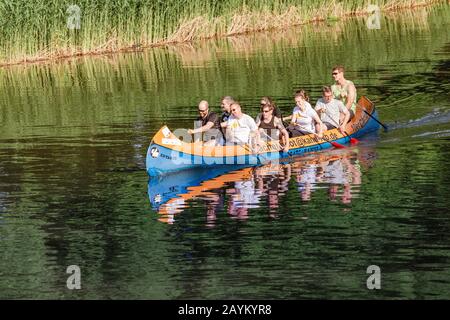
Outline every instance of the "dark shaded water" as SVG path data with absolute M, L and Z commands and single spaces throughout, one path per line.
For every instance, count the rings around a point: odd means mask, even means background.
M 129 54 L 76 60 L 0 70 L 0 298 L 164 298 L 383 298 L 450 298 L 450 182 L 450 123 L 449 67 L 450 63 L 449 6 L 443 6 L 383 18 L 380 30 L 367 30 L 364 19 L 309 27 L 275 34 L 264 34 Z M 381 119 L 390 126 L 391 131 L 364 138 L 358 146 L 324 152 L 275 165 L 240 170 L 215 177 L 210 171 L 199 189 L 203 176 L 194 173 L 194 183 L 185 185 L 189 175 L 149 184 L 145 169 L 145 154 L 152 135 L 165 123 L 172 129 L 190 126 L 199 100 L 208 99 L 217 110 L 221 95 L 232 94 L 242 101 L 246 112 L 255 115 L 260 96 L 271 95 L 285 113 L 292 109 L 292 90 L 301 87 L 310 90 L 314 102 L 323 84 L 330 84 L 330 67 L 339 62 L 347 66 L 347 78 L 355 80 L 359 95 L 366 94 L 377 104 Z M 81 267 L 81 290 L 67 290 L 65 269 L 71 264 Z M 382 289 L 375 291 L 366 288 L 368 265 L 379 265 L 382 275 Z M 148 200 L 175 185 L 184 194 L 160 206 Z

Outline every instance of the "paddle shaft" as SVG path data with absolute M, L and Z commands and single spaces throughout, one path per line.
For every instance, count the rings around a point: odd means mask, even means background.
M 360 141 L 355 138 L 350 137 L 348 133 L 344 129 L 344 134 L 349 138 L 351 143 L 354 144 L 358 143 Z M 329 117 L 328 118 L 332 120 L 335 125 L 337 125 L 337 128 L 341 127 L 340 126 L 328 113 L 325 108 L 324 110 L 325 114 Z
M 370 114 L 365 108 L 358 103 L 356 105 L 360 107 L 367 115 L 373 119 L 384 128 L 385 131 L 388 131 L 388 127 L 382 123 L 377 119 Z
M 318 134 L 312 131 L 307 130 L 307 129 L 302 127 L 301 129 L 311 134 L 313 134 L 319 138 L 320 139 L 324 140 L 329 143 L 333 145 L 334 147 L 339 148 L 344 148 L 346 147 L 336 142 L 332 141 L 330 141 L 324 137 L 319 137 Z M 319 144 L 321 144 L 320 142 Z
M 264 134 L 264 136 L 268 138 L 272 141 L 277 141 L 277 140 L 276 140 L 270 136 L 265 132 L 265 130 L 260 131 Z M 286 142 L 289 143 L 289 141 Z M 278 142 L 279 141 L 281 140 L 278 140 Z

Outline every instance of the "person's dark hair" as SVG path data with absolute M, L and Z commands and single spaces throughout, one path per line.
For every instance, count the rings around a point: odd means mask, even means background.
M 301 89 L 299 90 L 297 90 L 294 95 L 295 99 L 297 97 L 302 97 L 305 101 L 309 102 L 309 97 L 306 92 L 305 90 Z

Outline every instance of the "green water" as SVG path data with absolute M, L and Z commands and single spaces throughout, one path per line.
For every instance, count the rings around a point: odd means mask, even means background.
M 450 189 L 448 160 L 450 156 L 450 62 L 449 5 L 443 5 L 382 18 L 380 30 L 368 29 L 363 19 L 304 27 L 274 34 L 270 33 L 149 50 L 135 53 L 84 58 L 0 70 L 0 298 L 102 299 L 257 298 L 279 299 L 334 298 L 386 299 L 391 298 L 450 298 Z M 253 169 L 249 175 L 239 174 L 201 196 L 173 205 L 169 217 L 173 223 L 168 224 L 149 201 L 145 157 L 151 137 L 165 123 L 172 129 L 192 126 L 198 101 L 206 98 L 217 111 L 221 95 L 232 95 L 241 101 L 245 112 L 256 116 L 260 96 L 271 96 L 286 114 L 293 108 L 292 92 L 298 88 L 309 89 L 313 102 L 319 97 L 321 86 L 331 82 L 331 67 L 338 63 L 347 66 L 346 77 L 354 81 L 360 95 L 367 95 L 376 103 L 381 120 L 392 129 L 364 139 L 356 146 L 295 159 L 279 167 Z M 66 269 L 70 264 L 81 267 L 81 290 L 68 290 Z M 382 275 L 381 290 L 367 290 L 368 265 L 379 265 Z

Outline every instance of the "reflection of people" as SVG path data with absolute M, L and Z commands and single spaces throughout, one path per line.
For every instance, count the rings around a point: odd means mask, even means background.
M 218 116 L 215 112 L 209 110 L 209 105 L 207 101 L 203 100 L 199 103 L 198 109 L 199 115 L 197 121 L 200 125 L 200 127 L 193 129 L 189 129 L 188 132 L 190 134 L 204 133 L 203 138 L 205 142 L 204 145 L 211 146 L 217 145 L 221 145 L 223 142 L 222 134 L 220 130 L 220 122 Z
M 279 200 L 280 196 L 284 195 L 288 189 L 288 185 L 291 175 L 291 168 L 290 164 L 280 165 L 269 164 L 258 168 L 255 171 L 255 177 L 257 182 L 257 186 L 261 193 L 267 195 L 268 205 L 271 218 L 272 217 L 276 217 L 276 213 L 279 206 Z
M 369 165 L 376 156 L 373 150 L 360 146 L 356 149 L 343 149 L 311 155 L 296 159 L 297 161 L 286 164 L 280 163 L 272 163 L 262 166 L 242 169 L 228 173 L 210 180 L 203 181 L 200 185 L 190 186 L 183 186 L 187 193 L 177 193 L 176 197 L 161 205 L 158 210 L 161 215 L 160 221 L 174 223 L 174 215 L 184 211 L 188 205 L 187 201 L 194 198 L 198 201 L 202 201 L 206 212 L 206 225 L 212 228 L 217 222 L 217 213 L 223 210 L 227 199 L 226 213 L 234 219 L 247 219 L 249 214 L 249 208 L 265 208 L 271 218 L 276 218 L 281 204 L 290 184 L 293 188 L 297 185 L 301 201 L 310 201 L 314 192 L 319 188 L 328 188 L 328 196 L 330 200 L 338 200 L 345 204 L 351 203 L 356 198 L 361 179 L 361 165 L 365 169 L 364 164 Z M 293 172 L 295 180 L 294 186 L 290 181 Z M 158 194 L 155 199 L 159 198 L 158 204 L 162 199 Z M 323 195 L 321 191 L 315 195 Z M 343 209 L 351 210 L 350 206 Z
M 216 212 L 222 209 L 223 209 L 224 201 L 224 197 L 221 189 L 219 189 L 216 193 L 208 192 L 208 193 L 205 199 L 207 211 L 206 214 L 206 226 L 210 227 L 214 227 L 215 226 L 216 216 Z
M 311 200 L 311 190 L 314 185 L 315 185 L 316 181 L 316 166 L 312 164 L 307 164 L 303 166 L 302 166 L 298 172 L 297 174 L 297 178 L 298 190 L 300 193 L 303 201 L 307 201 Z
M 361 173 L 356 156 L 356 154 L 351 155 L 349 154 L 343 154 L 341 158 L 325 162 L 321 164 L 323 169 L 323 181 L 329 183 L 329 196 L 330 200 L 335 200 L 339 189 L 339 185 L 343 186 L 342 202 L 347 204 L 351 202 L 352 196 L 352 186 L 361 184 Z
M 227 189 L 226 192 L 229 196 L 228 209 L 228 214 L 235 218 L 240 219 L 248 219 L 248 208 L 259 208 L 260 196 L 261 196 L 259 192 L 255 187 L 255 182 L 252 174 L 249 178 L 245 179 L 234 182 L 234 188 Z
M 318 155 L 305 160 L 293 163 L 292 166 L 296 175 L 298 190 L 303 201 L 307 201 L 311 200 L 311 194 L 316 189 L 318 184 L 328 184 L 329 200 L 336 200 L 339 193 L 340 186 L 343 186 L 342 203 L 350 203 L 353 197 L 352 192 L 353 187 L 361 184 L 361 172 L 358 158 L 358 153 L 346 150 L 339 150 L 339 152 L 334 152 L 327 154 Z

